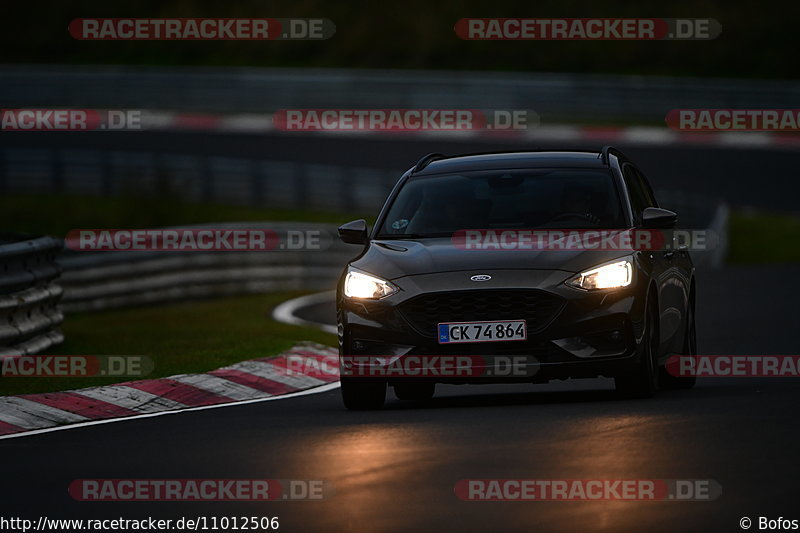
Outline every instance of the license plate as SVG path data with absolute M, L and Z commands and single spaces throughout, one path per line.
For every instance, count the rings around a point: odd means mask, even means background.
M 518 341 L 527 339 L 526 320 L 510 320 L 508 321 L 489 321 L 442 323 L 438 323 L 438 344 L 444 344 L 490 342 Z

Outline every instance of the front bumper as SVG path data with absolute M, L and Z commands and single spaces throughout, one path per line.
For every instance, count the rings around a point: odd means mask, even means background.
M 391 280 L 402 290 L 379 301 L 361 301 L 344 298 L 340 290 L 337 298 L 340 351 L 343 376 L 383 377 L 391 383 L 407 378 L 451 383 L 543 382 L 558 379 L 605 376 L 612 377 L 628 371 L 637 363 L 644 318 L 645 298 L 639 282 L 618 290 L 589 292 L 567 287 L 562 282 L 573 274 L 562 271 L 525 270 L 468 271 L 410 276 Z M 435 322 L 526 319 L 528 326 L 527 340 L 522 341 L 438 344 Z M 429 356 L 465 356 L 474 368 L 468 374 L 436 371 L 414 375 L 380 370 L 402 367 L 404 361 Z M 473 274 L 487 274 L 492 276 L 490 281 L 478 283 L 468 281 Z

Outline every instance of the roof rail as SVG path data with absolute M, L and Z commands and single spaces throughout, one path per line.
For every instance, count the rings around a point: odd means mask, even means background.
M 429 153 L 421 158 L 414 167 L 411 174 L 418 172 L 422 170 L 430 163 L 435 160 L 440 159 L 447 157 L 443 154 L 439 153 Z
M 602 146 L 600 153 L 598 157 L 604 165 L 609 163 L 609 155 L 612 154 L 622 159 L 627 159 L 625 155 L 618 149 L 610 145 Z

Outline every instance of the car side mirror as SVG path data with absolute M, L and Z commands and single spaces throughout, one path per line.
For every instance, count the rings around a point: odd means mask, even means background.
M 642 215 L 642 219 L 643 227 L 649 229 L 666 229 L 673 228 L 677 223 L 677 214 L 672 211 L 664 209 L 652 207 L 648 207 L 643 210 Z
M 367 225 L 365 219 L 359 219 L 342 225 L 338 229 L 338 233 L 342 241 L 349 244 L 365 245 L 368 240 Z

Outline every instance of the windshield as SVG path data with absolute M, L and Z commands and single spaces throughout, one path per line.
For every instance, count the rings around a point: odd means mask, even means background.
M 394 201 L 378 233 L 378 238 L 406 238 L 448 236 L 459 230 L 470 229 L 557 228 L 561 229 L 580 228 L 620 229 L 624 227 L 621 206 L 611 175 L 608 171 L 559 169 L 552 170 L 475 171 L 462 174 L 412 178 L 403 187 Z

